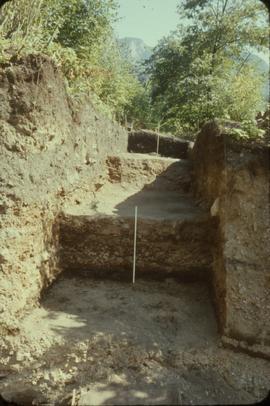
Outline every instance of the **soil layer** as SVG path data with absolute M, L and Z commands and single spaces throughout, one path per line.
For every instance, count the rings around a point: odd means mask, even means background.
M 52 404 L 70 404 L 72 392 L 79 406 L 106 404 L 233 404 L 253 403 L 265 397 L 269 388 L 270 364 L 266 361 L 224 349 L 221 345 L 207 286 L 201 283 L 179 284 L 175 279 L 167 279 L 163 282 L 138 280 L 135 285 L 110 280 L 104 281 L 86 278 L 83 273 L 77 276 L 65 274 L 53 285 L 39 307 L 31 311 L 22 321 L 20 336 L 14 337 L 13 353 L 9 353 L 9 370 L 1 371 L 0 392 L 5 399 L 23 405 L 33 401 L 38 404 L 45 402 Z

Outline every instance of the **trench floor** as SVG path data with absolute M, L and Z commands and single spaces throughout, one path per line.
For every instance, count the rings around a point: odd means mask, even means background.
M 196 205 L 193 198 L 186 193 L 178 191 L 159 189 L 154 188 L 150 185 L 143 188 L 139 186 L 122 183 L 120 184 L 109 184 L 105 186 L 98 192 L 93 200 L 85 201 L 78 205 L 67 205 L 64 212 L 71 215 L 90 215 L 101 214 L 118 216 L 123 217 L 134 217 L 134 207 L 138 206 L 138 214 L 139 218 L 163 220 L 189 220 L 195 217 L 203 215 L 205 212 Z
M 38 404 L 44 403 L 69 405 L 73 394 L 76 405 L 85 406 L 91 405 L 164 404 L 234 404 L 253 403 L 263 398 L 269 389 L 270 366 L 268 362 L 222 348 L 207 286 L 201 284 L 181 284 L 172 278 L 161 281 L 138 280 L 135 285 L 109 280 L 93 280 L 82 274 L 67 274 L 62 276 L 52 285 L 38 308 L 31 311 L 23 320 L 21 326 L 20 343 L 14 337 L 14 354 L 10 354 L 11 373 L 0 381 L 0 391 L 8 400 L 24 401 L 26 394 Z
M 119 155 L 122 160 L 122 165 L 123 177 L 117 181 L 107 182 L 91 197 L 87 200 L 81 201 L 76 204 L 68 202 L 64 210 L 67 214 L 76 215 L 87 215 L 101 214 L 125 217 L 134 217 L 134 206 L 138 206 L 138 214 L 140 218 L 145 218 L 175 220 L 188 220 L 203 213 L 189 193 L 185 193 L 180 186 L 184 182 L 190 182 L 190 163 L 186 160 L 182 160 L 152 156 L 148 154 L 132 154 L 128 153 Z M 141 170 L 144 164 L 149 165 L 148 170 Z M 159 173 L 161 163 L 165 164 L 163 171 Z

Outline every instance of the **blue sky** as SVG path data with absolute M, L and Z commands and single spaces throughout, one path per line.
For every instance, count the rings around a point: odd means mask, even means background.
M 115 28 L 117 36 L 121 38 L 126 37 L 132 37 L 141 38 L 148 46 L 155 46 L 160 39 L 175 29 L 180 21 L 180 19 L 176 11 L 177 5 L 181 4 L 181 0 L 118 0 L 119 6 L 119 21 L 116 23 Z M 269 63 L 269 50 L 264 53 L 256 53 Z
M 115 25 L 116 32 L 119 37 L 135 37 L 143 39 L 146 44 L 150 46 L 155 46 L 159 40 L 165 35 L 169 34 L 171 30 L 175 29 L 179 21 L 179 17 L 176 12 L 176 8 L 181 0 L 117 0 L 120 6 L 119 11 L 120 21 Z

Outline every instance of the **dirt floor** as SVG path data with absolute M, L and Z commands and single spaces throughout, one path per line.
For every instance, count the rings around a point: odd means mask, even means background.
M 202 210 L 194 204 L 192 198 L 178 191 L 166 191 L 166 193 L 162 190 L 153 190 L 149 189 L 141 190 L 132 185 L 114 184 L 112 185 L 106 185 L 100 192 L 96 194 L 96 199 L 93 201 L 85 202 L 78 206 L 67 207 L 65 213 L 73 215 L 93 215 L 99 213 L 109 215 L 114 215 L 124 217 L 134 217 L 134 207 L 137 206 L 139 217 L 144 218 L 176 220 L 182 219 L 187 220 L 192 219 L 194 216 L 202 214 Z
M 110 280 L 105 281 L 89 279 L 85 274 L 75 275 L 65 274 L 53 285 L 39 307 L 33 310 L 23 319 L 20 337 L 14 337 L 14 351 L 8 354 L 10 368 L 1 372 L 0 391 L 5 399 L 24 405 L 32 404 L 68 405 L 72 403 L 77 405 L 134 404 L 247 404 L 263 399 L 269 389 L 270 362 L 224 349 L 221 345 L 207 287 L 201 284 L 181 284 L 172 278 L 160 281 L 137 280 L 136 285 Z
M 166 158 L 144 154 L 123 154 L 119 155 L 121 165 L 114 176 L 121 177 L 115 182 L 109 182 L 104 185 L 88 200 L 81 201 L 76 205 L 68 203 L 64 209 L 65 213 L 73 215 L 93 215 L 98 213 L 108 215 L 113 215 L 123 217 L 134 217 L 134 207 L 138 205 L 138 215 L 142 218 L 176 220 L 188 220 L 203 213 L 189 193 L 182 189 L 188 184 L 190 184 L 190 171 L 189 162 L 185 160 Z

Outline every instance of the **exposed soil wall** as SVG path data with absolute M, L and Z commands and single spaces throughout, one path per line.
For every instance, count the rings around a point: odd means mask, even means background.
M 208 279 L 212 262 L 211 247 L 216 224 L 215 219 L 195 205 L 189 193 L 191 178 L 190 173 L 191 167 L 190 162 L 168 158 L 163 158 L 142 154 L 121 154 L 117 156 L 108 156 L 107 163 L 110 183 L 103 187 L 96 195 L 97 200 L 95 209 L 86 206 L 67 207 L 61 219 L 60 230 L 60 253 L 62 268 L 76 271 L 83 269 L 91 276 L 96 272 L 100 275 L 112 276 L 117 272 L 121 278 L 130 280 L 133 262 L 134 224 L 134 207 L 138 207 L 138 215 L 136 268 L 138 275 L 167 278 L 169 273 L 177 275 L 178 279 L 187 280 L 195 280 Z
M 149 130 L 138 130 L 129 132 L 128 143 L 128 151 L 136 153 L 156 153 L 158 147 L 158 153 L 162 156 L 182 159 L 186 159 L 188 156 L 188 150 L 190 142 L 185 140 L 180 139 L 173 136 L 166 135 L 157 133 Z
M 82 199 L 94 197 L 95 192 L 105 180 L 107 176 L 106 157 L 108 152 L 120 153 L 127 150 L 127 133 L 119 126 L 97 113 L 89 100 L 79 105 L 72 104 L 67 94 L 63 78 L 58 70 L 48 58 L 41 56 L 30 56 L 24 59 L 15 60 L 10 64 L 0 65 L 0 237 L 0 278 L 1 294 L 0 313 L 2 330 L 11 332 L 16 330 L 16 319 L 27 306 L 32 304 L 39 297 L 40 293 L 55 277 L 59 270 L 57 253 L 58 247 L 58 216 L 64 203 L 69 201 L 79 205 Z
M 181 190 L 187 192 L 189 191 L 191 183 L 191 164 L 187 159 L 180 162 L 172 159 L 160 159 L 159 157 L 153 156 L 149 159 L 150 155 L 138 154 L 133 154 L 131 159 L 131 154 L 124 154 L 120 156 L 108 156 L 107 160 L 109 179 L 111 183 L 133 184 L 142 188 L 147 186 L 149 188 L 172 190 Z
M 211 225 L 208 218 L 200 218 L 187 221 L 152 220 L 143 218 L 138 221 L 137 254 L 136 268 L 138 274 L 145 273 L 151 273 L 153 277 L 165 277 L 173 273 L 183 280 L 193 280 L 208 279 L 208 272 L 211 262 L 211 257 L 209 247 L 211 243 Z M 131 280 L 131 273 L 133 261 L 133 244 L 134 222 L 133 218 L 121 218 L 110 216 L 66 216 L 62 219 L 60 232 L 62 267 L 71 270 L 86 270 L 90 276 L 97 272 L 109 276 L 121 269 L 121 279 Z
M 269 260 L 270 238 L 269 195 L 269 148 L 250 143 L 242 143 L 233 141 L 229 134 L 229 130 L 223 131 L 215 122 L 205 126 L 198 137 L 193 150 L 194 176 L 194 185 L 195 191 L 202 204 L 210 208 L 212 215 L 219 217 L 219 230 L 217 236 L 217 243 L 214 249 L 213 285 L 220 324 L 224 335 L 224 342 L 230 345 L 237 346 L 257 354 L 269 356 L 270 336 L 270 297 Z

